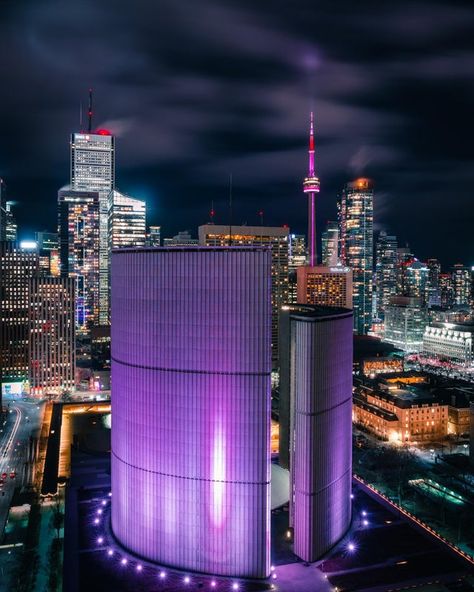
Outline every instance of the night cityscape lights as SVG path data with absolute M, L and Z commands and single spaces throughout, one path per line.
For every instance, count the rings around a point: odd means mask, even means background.
M 34 3 L 8 2 L 0 20 L 2 90 L 0 168 L 0 589 L 9 592 L 168 592 L 211 590 L 218 592 L 474 591 L 474 253 L 472 249 L 473 123 L 474 8 L 466 2 L 339 3 L 335 11 L 306 0 L 297 6 L 238 2 L 120 3 L 114 11 L 101 0 L 76 6 L 39 0 Z

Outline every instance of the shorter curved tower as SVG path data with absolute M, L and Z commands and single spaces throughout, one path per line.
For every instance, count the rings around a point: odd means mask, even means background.
M 282 315 L 282 335 L 286 340 L 286 349 L 280 348 L 287 362 L 282 365 L 283 372 L 281 385 L 286 392 L 282 392 L 283 400 L 280 434 L 287 431 L 289 438 L 283 439 L 289 449 L 290 483 L 290 521 L 294 531 L 294 551 L 303 561 L 314 562 L 330 549 L 345 533 L 350 526 L 351 516 L 352 446 L 352 362 L 353 352 L 352 311 L 348 309 L 307 305 L 292 305 Z

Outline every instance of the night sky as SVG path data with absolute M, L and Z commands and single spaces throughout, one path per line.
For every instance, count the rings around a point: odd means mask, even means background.
M 300 187 L 307 165 L 307 131 L 310 108 L 315 110 L 317 138 L 317 171 L 322 182 L 318 207 L 318 234 L 326 220 L 335 218 L 337 193 L 347 180 L 362 174 L 375 179 L 375 224 L 409 242 L 418 258 L 438 257 L 446 267 L 458 261 L 474 265 L 474 165 L 474 9 L 472 2 L 313 0 L 133 0 L 1 0 L 0 5 L 0 174 L 8 185 L 8 197 L 19 202 L 16 212 L 21 237 L 31 236 L 34 230 L 55 230 L 57 189 L 69 181 L 69 133 L 79 130 L 80 101 L 86 108 L 88 87 L 94 87 L 95 126 L 108 128 L 117 135 L 116 188 L 148 201 L 149 223 L 162 225 L 164 237 L 186 228 L 197 236 L 197 225 L 206 222 L 213 199 L 217 222 L 228 223 L 228 176 L 234 174 L 234 222 L 258 223 L 258 210 L 265 211 L 265 224 L 289 224 L 293 232 L 306 232 L 306 202 Z

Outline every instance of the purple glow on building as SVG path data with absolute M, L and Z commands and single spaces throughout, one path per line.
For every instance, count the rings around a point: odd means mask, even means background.
M 113 384 L 112 407 L 112 529 L 120 542 L 139 556 L 180 569 L 230 576 L 264 578 L 270 573 L 269 529 L 270 525 L 270 488 L 271 254 L 269 250 L 254 247 L 226 248 L 185 248 L 123 249 L 112 255 L 112 366 Z
M 290 500 L 291 524 L 294 528 L 294 553 L 305 561 L 312 562 L 318 559 L 342 537 L 349 527 L 351 519 L 352 435 L 352 349 L 353 345 L 352 312 L 346 309 L 305 305 L 294 305 L 289 308 L 291 364 L 290 475 L 291 491 Z

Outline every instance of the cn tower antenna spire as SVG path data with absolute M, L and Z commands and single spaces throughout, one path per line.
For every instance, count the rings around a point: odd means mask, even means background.
M 315 205 L 316 195 L 320 189 L 320 182 L 315 173 L 315 152 L 314 129 L 314 115 L 311 110 L 310 117 L 309 146 L 308 151 L 308 175 L 303 182 L 303 192 L 308 195 L 308 262 L 309 266 L 317 266 L 317 251 L 316 228 L 316 214 Z
M 93 92 L 91 87 L 89 90 L 89 96 L 88 117 L 88 132 L 91 133 L 92 131 L 92 119 L 93 113 L 92 108 Z

